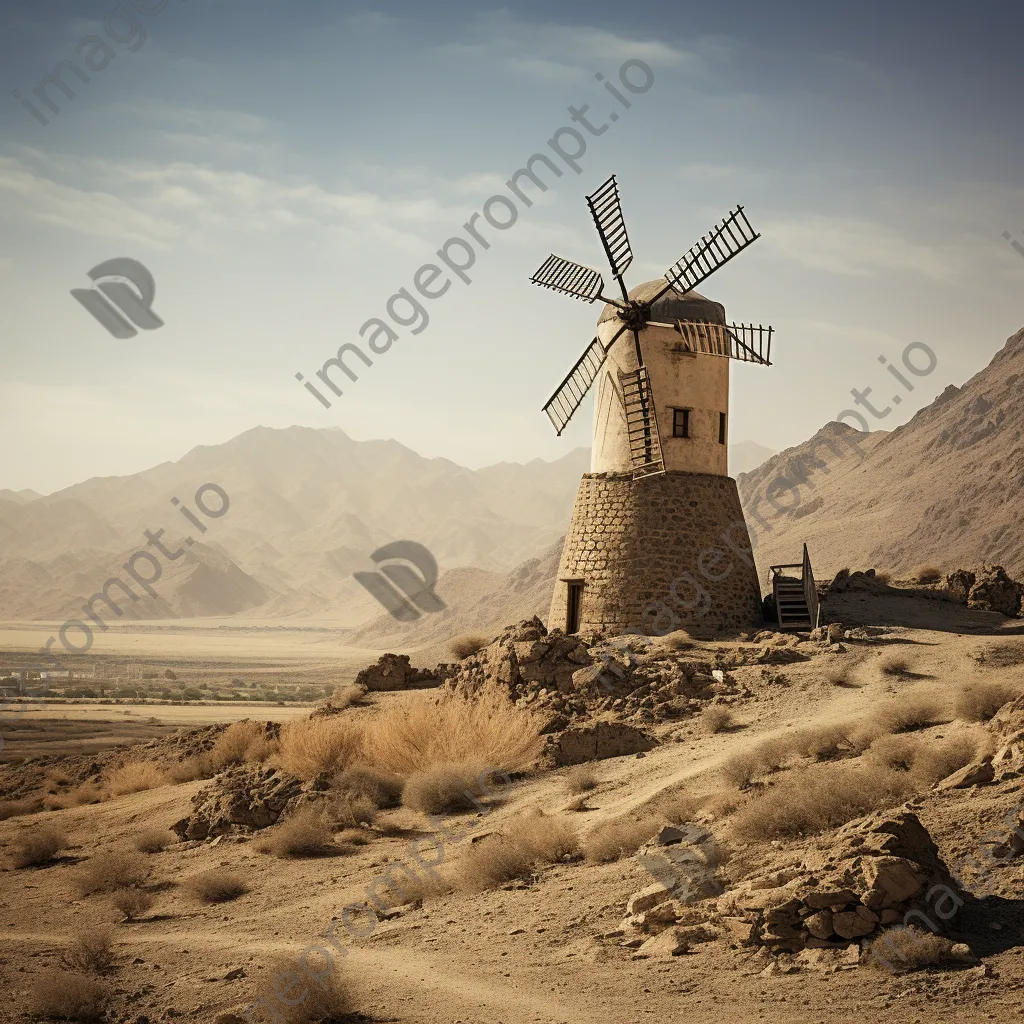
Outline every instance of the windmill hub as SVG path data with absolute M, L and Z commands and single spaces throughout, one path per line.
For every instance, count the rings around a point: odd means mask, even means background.
M 629 300 L 625 308 L 619 310 L 617 316 L 630 331 L 639 331 L 645 329 L 651 318 L 651 303 L 634 300 Z

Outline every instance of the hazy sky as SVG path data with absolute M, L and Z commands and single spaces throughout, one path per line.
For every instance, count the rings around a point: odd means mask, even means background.
M 629 284 L 659 275 L 736 203 L 743 203 L 763 238 L 704 287 L 737 320 L 775 324 L 775 366 L 735 368 L 731 435 L 779 449 L 798 442 L 852 403 L 850 389 L 872 387 L 884 400 L 898 387 L 878 362 L 921 340 L 934 349 L 939 366 L 878 427 L 896 426 L 944 388 L 975 373 L 1023 322 L 1024 260 L 1002 234 L 1024 243 L 1024 148 L 1020 120 L 1024 14 L 1019 3 L 794 2 L 582 3 L 330 3 L 325 0 L 170 0 L 137 0 L 122 7 L 147 33 L 144 42 L 108 0 L 5 0 L 0 50 L 8 97 L 0 106 L 0 293 L 4 315 L 0 403 L 0 486 L 49 492 L 90 476 L 131 473 L 259 425 L 339 426 L 357 439 L 393 437 L 427 456 L 442 455 L 471 466 L 558 456 L 589 440 L 590 404 L 559 439 L 539 409 L 593 335 L 598 309 L 537 288 L 527 280 L 550 250 L 602 267 L 604 261 L 582 197 L 617 172 L 635 256 Z M 567 166 L 506 231 L 478 222 L 491 248 L 478 247 L 469 285 L 455 277 L 443 297 L 424 301 L 430 324 L 417 334 L 402 326 L 393 342 L 325 409 L 293 377 L 313 373 L 388 303 L 463 225 L 547 141 L 583 103 L 602 134 L 588 137 L 579 175 Z M 153 271 L 161 328 L 116 340 L 68 293 L 90 285 L 87 270 L 114 257 L 134 257 Z M 594 76 L 619 84 L 619 67 L 632 59 L 652 68 L 654 84 L 625 110 Z M 73 101 L 50 85 L 55 115 L 31 93 L 60 61 L 93 62 L 86 84 L 65 71 Z M 18 103 L 16 89 L 50 118 L 45 127 Z M 101 35 L 112 57 L 87 37 Z

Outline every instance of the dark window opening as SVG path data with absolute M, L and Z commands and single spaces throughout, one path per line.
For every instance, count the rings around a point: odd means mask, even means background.
M 567 598 L 566 634 L 576 634 L 580 628 L 582 597 L 584 584 L 580 582 L 569 582 Z
M 726 442 L 726 413 L 721 412 L 719 416 L 719 443 L 724 445 Z
M 689 438 L 689 409 L 677 409 L 673 409 L 673 437 Z

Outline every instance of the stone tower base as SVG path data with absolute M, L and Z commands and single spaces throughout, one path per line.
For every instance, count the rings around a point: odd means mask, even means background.
M 629 631 L 660 635 L 689 626 L 723 631 L 755 627 L 762 622 L 761 596 L 748 533 L 735 481 L 729 477 L 676 471 L 635 481 L 628 474 L 586 474 L 581 481 L 562 555 L 547 628 L 569 629 L 570 585 L 579 607 L 578 632 L 614 635 Z

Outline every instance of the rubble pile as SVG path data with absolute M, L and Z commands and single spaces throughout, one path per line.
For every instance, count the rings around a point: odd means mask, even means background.
M 1024 597 L 1024 584 L 1012 579 L 1002 566 L 986 563 L 976 572 L 959 568 L 946 577 L 946 590 L 957 600 L 974 609 L 997 612 L 1008 617 L 1016 617 L 1020 614 Z
M 491 644 L 455 665 L 443 666 L 437 672 L 446 676 L 446 685 L 471 697 L 489 680 L 497 680 L 515 703 L 569 719 L 608 714 L 620 720 L 648 723 L 685 717 L 699 711 L 710 697 L 738 692 L 733 682 L 709 662 L 690 659 L 640 636 L 608 642 L 597 636 L 567 636 L 558 630 L 548 631 L 537 617 L 506 629 Z
M 410 656 L 385 653 L 373 664 L 362 670 L 357 674 L 354 684 L 363 687 L 368 691 L 392 691 L 438 687 L 441 683 L 443 678 L 433 671 L 415 668 L 411 665 Z

